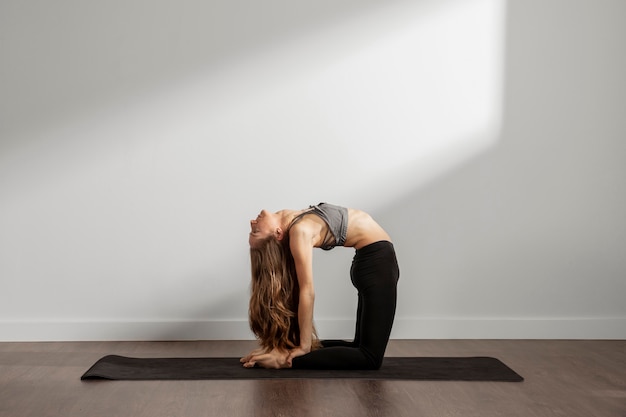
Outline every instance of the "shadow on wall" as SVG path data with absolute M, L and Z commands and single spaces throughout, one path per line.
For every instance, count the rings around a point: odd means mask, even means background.
M 398 320 L 425 320 L 422 325 L 427 328 L 431 321 L 439 326 L 435 329 L 414 328 L 413 332 L 424 332 L 432 337 L 453 338 L 465 332 L 461 326 L 464 320 L 482 320 L 488 324 L 490 319 L 538 321 L 566 317 L 623 317 L 624 271 L 625 264 L 621 255 L 626 239 L 620 208 L 624 209 L 624 202 L 613 204 L 622 176 L 615 176 L 600 189 L 583 183 L 599 167 L 581 169 L 578 157 L 552 155 L 560 170 L 555 172 L 552 165 L 545 170 L 539 167 L 534 146 L 514 146 L 500 145 L 455 168 L 430 183 L 400 197 L 387 201 L 388 206 L 375 212 L 376 218 L 389 229 L 397 250 L 401 271 L 397 316 Z M 607 164 L 603 178 L 617 168 Z M 540 325 L 534 331 L 531 326 L 525 330 L 534 335 L 540 334 Z M 411 334 L 411 329 L 402 328 L 403 335 Z M 513 334 L 523 334 L 519 324 Z M 578 330 L 594 333 L 589 326 Z M 569 141 L 577 133 L 573 131 L 566 137 Z M 503 326 L 500 334 L 507 334 Z

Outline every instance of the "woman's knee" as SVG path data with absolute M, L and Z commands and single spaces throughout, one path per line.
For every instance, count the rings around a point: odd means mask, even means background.
M 364 357 L 366 358 L 365 369 L 370 370 L 377 370 L 381 368 L 383 362 L 384 356 L 384 350 L 382 354 L 376 354 L 369 351 L 368 349 L 361 347 L 360 349 L 362 352 Z

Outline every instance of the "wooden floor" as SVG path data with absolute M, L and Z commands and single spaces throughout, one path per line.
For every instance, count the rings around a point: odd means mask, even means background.
M 180 416 L 305 416 L 395 416 L 475 416 L 479 417 L 502 416 L 626 417 L 626 341 L 474 340 L 392 340 L 386 356 L 492 356 L 498 358 L 526 378 L 522 383 L 333 380 L 171 381 L 80 381 L 80 376 L 100 357 L 110 354 L 144 357 L 199 356 L 241 356 L 254 347 L 253 341 L 154 342 L 0 343 L 0 417 L 93 416 L 139 417 Z

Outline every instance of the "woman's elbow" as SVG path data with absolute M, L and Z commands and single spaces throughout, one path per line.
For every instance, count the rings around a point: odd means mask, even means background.
M 304 289 L 300 291 L 300 299 L 301 301 L 305 300 L 313 302 L 315 298 L 315 292 L 312 290 L 314 289 Z

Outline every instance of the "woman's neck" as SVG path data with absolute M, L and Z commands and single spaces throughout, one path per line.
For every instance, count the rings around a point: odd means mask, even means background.
M 280 216 L 280 220 L 281 226 L 283 230 L 287 230 L 291 225 L 294 219 L 301 214 L 306 211 L 306 209 L 302 210 L 296 210 L 286 209 L 280 211 L 276 213 Z

